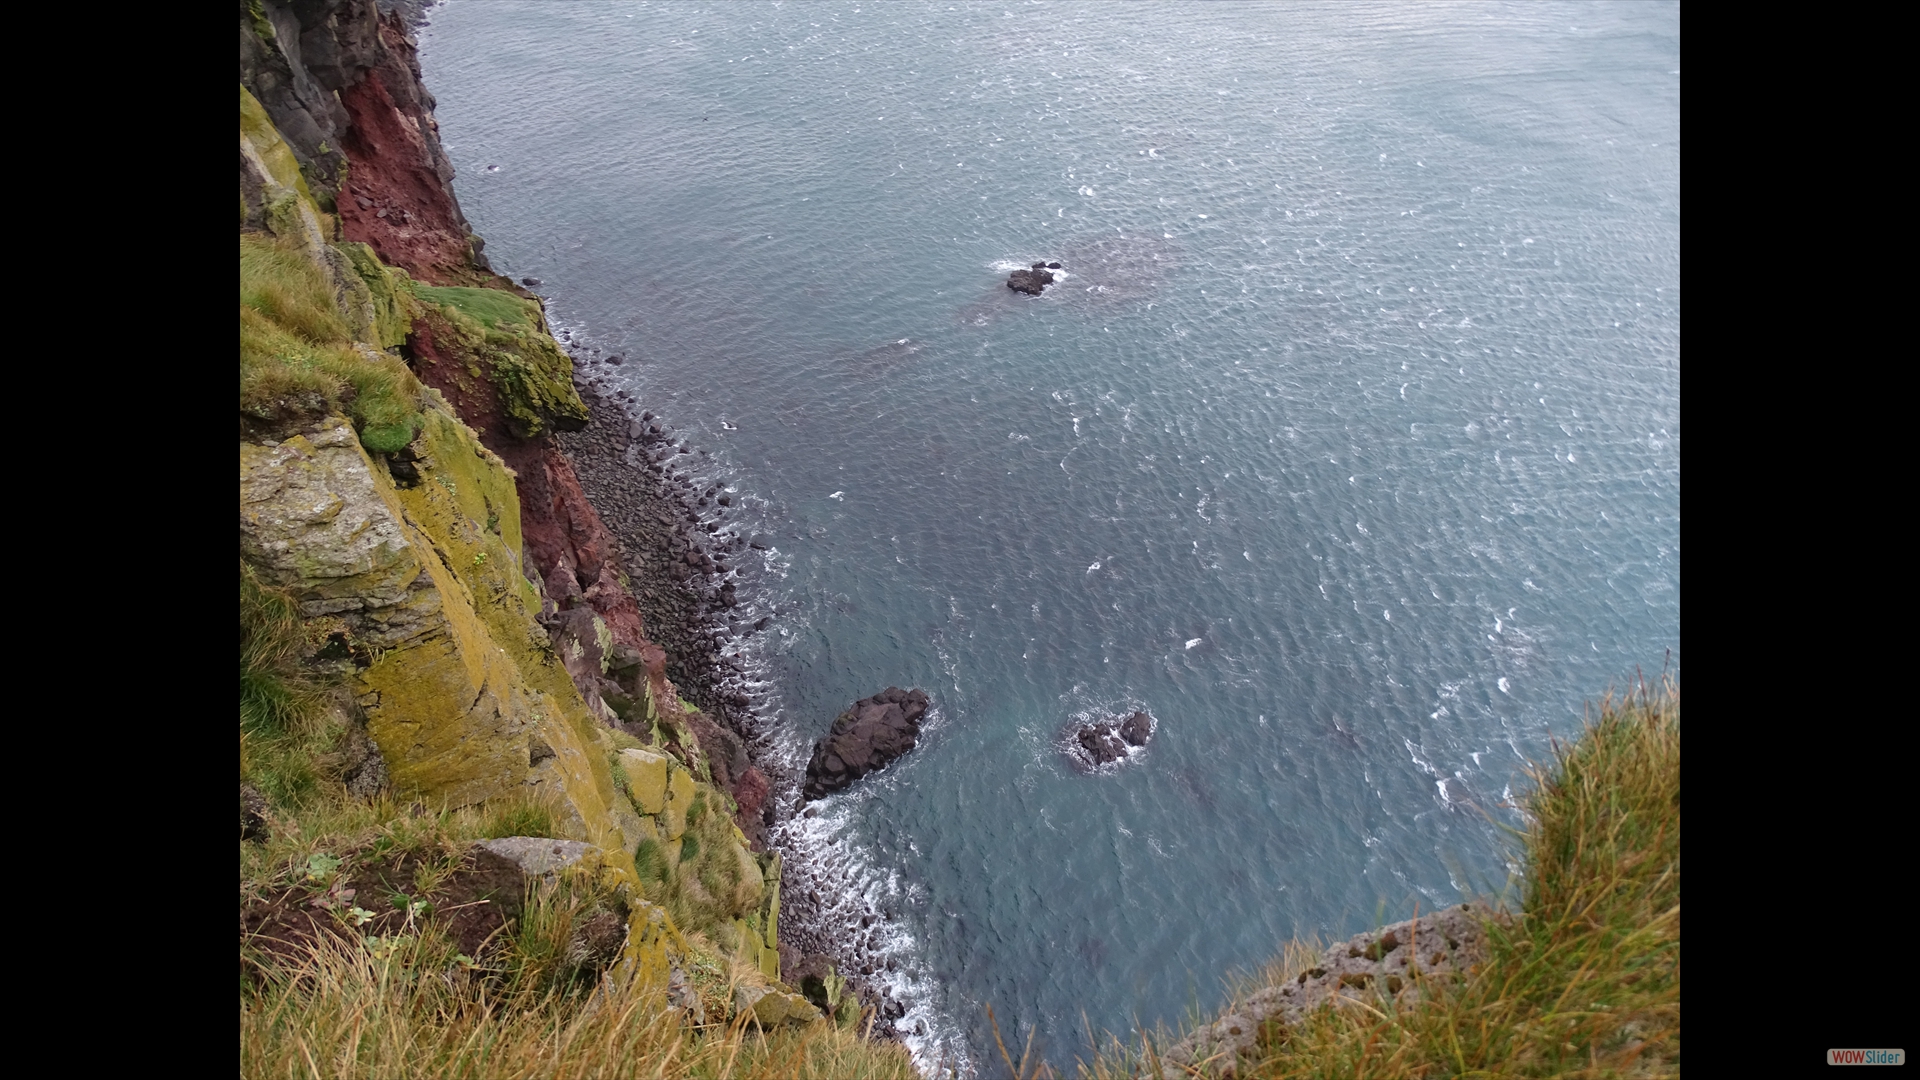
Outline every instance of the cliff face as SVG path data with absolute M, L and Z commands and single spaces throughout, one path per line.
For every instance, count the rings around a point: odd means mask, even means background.
M 431 282 L 471 281 L 487 268 L 453 193 L 454 170 L 438 141 L 433 100 L 420 79 L 415 46 L 397 16 L 382 20 L 372 0 L 241 0 L 240 82 L 260 101 L 293 152 L 321 210 L 339 214 L 345 239 L 369 243 L 384 261 Z
M 246 572 L 294 605 L 307 643 L 298 663 L 338 681 L 337 708 L 377 751 L 381 775 L 394 793 L 457 807 L 531 796 L 555 808 L 560 833 L 600 849 L 597 863 L 631 905 L 628 959 L 664 982 L 672 955 L 687 946 L 654 900 L 672 896 L 714 943 L 776 979 L 779 858 L 752 851 L 753 814 L 744 832 L 727 817 L 743 774 L 736 741 L 709 758 L 719 728 L 666 678 L 666 654 L 648 639 L 615 542 L 551 435 L 585 426 L 589 415 L 536 299 L 489 271 L 459 209 L 410 41 L 398 17 L 380 18 L 371 0 L 246 1 L 241 4 L 241 555 Z

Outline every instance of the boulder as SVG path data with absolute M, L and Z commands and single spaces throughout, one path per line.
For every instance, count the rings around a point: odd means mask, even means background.
M 1042 294 L 1044 287 L 1054 282 L 1054 275 L 1041 263 L 1036 263 L 1033 269 L 1025 269 L 1013 271 L 1008 278 L 1007 287 L 1015 291 L 1037 296 Z
M 687 830 L 687 814 L 695 795 L 696 785 L 691 775 L 683 769 L 674 769 L 671 774 L 667 787 L 664 827 L 665 836 L 670 841 L 679 839 Z
M 267 799 L 254 785 L 243 781 L 240 785 L 240 823 L 242 840 L 252 840 L 264 843 L 271 836 L 268 818 L 269 806 Z
M 666 755 L 650 750 L 634 748 L 627 748 L 620 751 L 617 759 L 628 778 L 634 801 L 644 814 L 658 814 L 666 810 L 669 767 L 669 760 Z
M 1127 716 L 1112 715 L 1070 726 L 1064 749 L 1074 762 L 1084 768 L 1097 768 L 1128 757 L 1132 749 L 1145 746 L 1153 734 L 1158 723 L 1146 711 L 1136 711 Z
M 539 837 L 516 836 L 478 841 L 474 846 L 502 857 L 515 864 L 529 878 L 556 876 L 562 869 L 579 864 L 598 850 L 592 845 L 581 842 Z M 624 941 L 624 924 L 621 935 Z
M 786 1023 L 802 1024 L 823 1018 L 823 1013 L 802 995 L 775 988 L 745 985 L 735 989 L 735 1015 L 748 1014 L 762 1028 L 771 1029 Z
M 883 767 L 916 746 L 921 720 L 930 702 L 924 690 L 903 691 L 894 686 L 880 693 L 860 700 L 834 720 L 828 734 L 817 742 L 807 769 L 803 793 L 806 799 L 819 798 L 844 788 L 858 778 Z

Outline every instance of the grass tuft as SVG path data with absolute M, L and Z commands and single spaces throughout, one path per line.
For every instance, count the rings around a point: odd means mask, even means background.
M 657 993 L 627 993 L 614 979 L 580 978 L 580 966 L 569 959 L 574 931 L 597 911 L 590 898 L 561 889 L 535 890 L 511 936 L 483 960 L 462 956 L 432 924 L 360 941 L 346 936 L 313 940 L 293 963 L 244 962 L 240 998 L 240 1075 L 485 1078 L 580 1077 L 731 1077 L 753 1080 L 794 1077 L 906 1080 L 916 1075 L 904 1047 L 866 1042 L 855 1033 L 824 1022 L 765 1034 L 737 1022 L 687 1026 Z M 715 1003 L 731 998 L 730 984 L 714 995 Z
M 402 361 L 356 341 L 336 305 L 334 287 L 325 270 L 294 246 L 261 234 L 240 234 L 240 409 L 244 430 L 263 435 L 285 435 L 337 411 L 351 418 L 364 446 L 372 452 L 393 453 L 410 443 L 419 430 L 418 383 Z
M 488 801 L 480 811 L 482 816 L 478 831 L 480 838 L 491 839 L 520 836 L 535 837 L 558 837 L 555 812 L 550 803 L 540 797 L 528 793 L 499 796 Z

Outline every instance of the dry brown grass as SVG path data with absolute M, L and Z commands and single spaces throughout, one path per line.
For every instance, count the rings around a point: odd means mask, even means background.
M 315 943 L 299 966 L 276 971 L 257 988 L 243 988 L 240 1006 L 241 1075 L 248 1078 L 419 1077 L 504 1080 L 508 1078 L 667 1077 L 720 1078 L 910 1078 L 915 1073 L 903 1047 L 871 1042 L 824 1022 L 767 1035 L 743 1023 L 692 1029 L 663 1007 L 659 993 L 626 993 L 608 980 L 588 990 L 531 990 L 512 981 L 500 986 L 461 965 L 444 942 L 427 932 L 390 944 Z

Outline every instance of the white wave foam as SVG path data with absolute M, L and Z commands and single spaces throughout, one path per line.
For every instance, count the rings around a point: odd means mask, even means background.
M 918 940 L 904 917 L 908 908 L 924 907 L 930 898 L 924 888 L 904 883 L 896 870 L 883 868 L 872 849 L 858 838 L 857 822 L 869 788 L 849 791 L 809 804 L 809 812 L 777 825 L 773 838 L 787 856 L 783 895 L 810 898 L 809 928 L 827 938 L 845 955 L 834 955 L 837 966 L 879 990 L 906 1010 L 895 1026 L 922 1075 L 975 1073 L 964 1030 L 940 1008 L 938 984 Z M 940 727 L 938 709 L 929 713 L 922 735 Z M 883 781 L 884 773 L 864 782 L 869 785 Z

